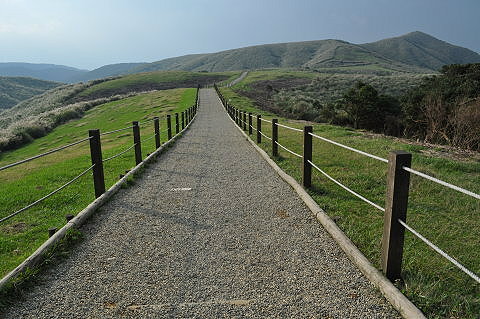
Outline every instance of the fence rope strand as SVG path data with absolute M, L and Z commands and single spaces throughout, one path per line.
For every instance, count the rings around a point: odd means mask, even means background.
M 479 277 L 471 271 L 465 267 L 452 257 L 450 256 L 419 233 L 411 227 L 401 220 L 399 218 L 398 222 L 414 235 L 421 240 L 431 248 L 448 260 L 478 283 L 480 283 L 480 277 Z
M 269 140 L 271 140 L 273 139 L 269 137 L 260 131 L 259 132 L 261 135 Z
M 369 157 L 383 162 L 388 163 L 388 160 L 359 150 L 342 144 L 328 139 L 317 135 L 312 133 L 308 133 L 312 136 L 324 141 L 335 145 L 346 149 L 363 155 Z
M 134 144 L 125 150 L 110 157 L 103 160 L 102 161 L 102 162 L 106 162 L 111 160 L 124 154 L 132 149 L 137 145 L 135 144 Z
M 91 170 L 92 170 L 95 165 L 92 165 L 80 174 L 65 184 L 48 194 L 32 203 L 21 209 L 1 219 L 0 218 L 0 223 L 4 222 L 5 221 L 34 206 L 40 203 L 68 186 L 86 174 Z
M 277 124 L 278 126 L 288 129 L 295 131 L 302 132 L 303 134 L 303 130 L 295 128 L 285 125 L 278 123 Z
M 132 126 L 127 127 L 123 128 L 110 131 L 105 132 L 100 134 L 102 136 L 107 135 L 118 132 L 131 129 L 134 127 Z
M 361 195 L 350 189 L 344 185 L 333 178 L 309 160 L 307 162 L 313 166 L 315 168 L 321 173 L 329 179 L 341 187 L 355 196 L 369 204 L 378 209 L 384 212 L 386 210 L 382 207 L 367 199 Z
M 303 158 L 303 156 L 290 150 L 284 146 L 282 145 L 277 141 L 275 143 L 283 149 L 288 152 L 300 158 Z
M 28 162 L 45 156 L 65 149 L 79 144 L 84 142 L 90 140 L 91 136 L 72 143 L 63 146 L 46 152 L 26 159 L 1 167 L 0 166 L 0 171 L 9 168 Z
M 452 184 L 449 183 L 436 178 L 420 172 L 410 168 L 406 167 L 402 167 L 404 170 L 409 172 L 413 174 L 434 182 L 440 184 L 449 188 L 465 194 L 480 200 L 480 195 Z

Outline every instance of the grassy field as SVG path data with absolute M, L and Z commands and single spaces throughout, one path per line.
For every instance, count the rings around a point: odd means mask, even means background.
M 202 85 L 229 79 L 233 79 L 239 76 L 242 72 L 229 72 L 215 73 L 197 72 L 175 71 L 159 71 L 153 72 L 135 74 L 123 76 L 117 79 L 106 81 L 90 87 L 80 93 L 78 97 L 82 99 L 95 97 L 95 98 L 135 91 L 146 91 L 156 89 L 168 89 L 178 87 L 196 87 L 198 84 Z
M 480 231 L 480 205 L 478 200 L 412 175 L 411 181 L 407 223 L 475 273 L 480 274 L 480 240 L 478 235 Z M 400 289 L 430 318 L 477 318 L 480 311 L 480 287 L 470 278 L 436 253 L 411 234 L 406 232 L 403 269 L 404 286 Z M 307 123 L 314 126 L 314 133 L 375 155 L 386 158 L 391 150 L 404 150 L 413 153 L 413 168 L 480 194 L 480 157 L 456 160 L 442 156 L 444 148 L 438 147 L 428 147 L 388 137 L 374 136 L 368 133 L 331 125 Z M 383 222 L 383 213 L 346 192 L 314 170 L 313 186 L 308 192 L 326 212 L 331 217 L 337 216 L 339 226 L 376 267 L 380 268 L 380 253 Z M 384 207 L 386 188 L 386 164 L 360 155 L 314 138 L 313 151 L 313 162 L 333 177 L 370 200 Z M 223 94 L 230 103 L 240 109 L 257 114 L 267 119 L 279 118 L 279 122 L 300 129 L 308 122 L 290 120 L 256 109 L 252 101 L 227 88 L 221 88 Z M 280 156 L 274 159 L 280 167 L 300 182 L 301 176 L 301 160 L 279 148 Z M 298 153 L 302 153 L 302 133 L 279 127 L 279 143 Z M 263 138 L 261 147 L 271 155 L 271 142 Z M 263 132 L 271 137 L 271 124 L 263 122 Z
M 166 142 L 166 115 L 182 111 L 194 104 L 196 89 L 174 89 L 139 95 L 98 106 L 86 112 L 83 118 L 71 121 L 54 129 L 51 133 L 15 151 L 0 153 L 0 167 L 72 142 L 88 136 L 88 130 L 98 128 L 103 132 L 130 126 L 134 120 L 142 122 L 159 115 L 161 130 L 161 141 Z M 0 225 L 0 273 L 2 277 L 25 259 L 48 238 L 48 227 L 62 227 L 65 223 L 65 215 L 78 213 L 94 199 L 93 183 L 90 172 L 49 199 Z M 79 174 L 91 165 L 88 141 L 60 152 L 0 172 L 0 202 L 1 206 L 0 217 L 4 217 L 49 193 Z M 135 166 L 134 153 L 133 150 L 104 164 L 105 178 L 107 188 L 114 184 L 125 171 Z M 133 144 L 133 136 L 130 129 L 113 134 L 102 136 L 102 150 L 104 159 L 120 152 Z M 141 139 L 147 139 L 154 134 L 153 121 L 141 125 Z M 143 158 L 155 150 L 154 138 L 142 143 Z

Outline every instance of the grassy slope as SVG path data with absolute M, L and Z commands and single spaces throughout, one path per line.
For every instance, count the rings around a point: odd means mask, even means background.
M 4 109 L 12 107 L 21 101 L 25 100 L 35 95 L 37 95 L 60 85 L 60 83 L 29 78 L 19 77 L 0 77 L 0 109 Z
M 88 136 L 88 129 L 99 128 L 104 132 L 129 126 L 133 120 L 143 121 L 154 116 L 161 116 L 161 129 L 166 127 L 165 114 L 183 110 L 194 104 L 195 89 L 176 89 L 145 94 L 105 104 L 88 111 L 82 119 L 72 121 L 55 129 L 49 134 L 20 149 L 0 154 L 0 166 L 23 159 Z M 39 205 L 16 216 L 0 226 L 0 276 L 4 275 L 27 257 L 48 238 L 47 229 L 51 227 L 62 227 L 65 222 L 64 215 L 77 213 L 94 199 L 91 175 L 87 174 L 67 188 Z M 55 154 L 0 172 L 0 198 L 1 208 L 0 217 L 6 216 L 54 190 L 74 177 L 90 166 L 89 146 L 87 142 Z M 102 137 L 103 159 L 116 154 L 130 146 L 133 142 L 132 132 L 129 130 Z M 133 150 L 124 155 L 105 163 L 105 175 L 107 187 L 113 185 L 118 179 L 119 174 L 135 165 Z M 149 122 L 141 126 L 142 137 L 147 138 L 153 135 L 153 123 Z M 152 139 L 142 144 L 143 157 L 154 150 L 154 140 Z M 166 141 L 166 133 L 162 132 L 161 140 Z
M 80 98 L 86 98 L 108 96 L 115 94 L 121 94 L 133 91 L 146 91 L 156 89 L 167 89 L 177 87 L 195 87 L 198 85 L 209 84 L 230 78 L 235 78 L 239 76 L 241 72 L 207 73 L 201 72 L 170 71 L 166 72 L 152 72 L 135 74 L 124 76 L 120 78 L 98 84 L 91 87 L 78 94 Z
M 478 201 L 457 192 L 413 176 L 411 182 L 411 190 L 409 202 L 408 223 L 461 262 L 475 273 L 480 273 L 480 257 L 478 233 L 480 232 L 480 222 L 478 215 L 480 208 Z M 480 310 L 480 287 L 472 280 L 407 232 L 405 246 L 403 275 L 406 283 L 403 292 L 431 318 L 476 318 Z M 385 158 L 390 150 L 401 149 L 413 153 L 413 162 L 412 167 L 431 175 L 479 193 L 480 189 L 480 163 L 476 161 L 458 161 L 425 155 L 426 147 L 403 142 L 395 138 L 383 137 L 371 138 L 369 134 L 340 127 L 313 123 L 315 133 L 336 141 Z M 313 186 L 309 192 L 329 216 L 340 216 L 339 226 L 374 264 L 379 267 L 383 217 L 383 213 L 354 197 L 314 171 Z M 315 139 L 313 161 L 328 173 L 355 191 L 378 204 L 384 206 L 386 188 L 386 164 L 362 156 Z M 231 89 L 223 88 L 224 95 L 233 105 L 250 112 L 262 114 L 264 118 L 270 119 L 277 116 L 256 109 L 252 101 L 235 93 Z M 280 157 L 275 160 L 285 171 L 298 180 L 301 178 L 301 160 L 280 149 Z M 279 142 L 297 153 L 302 153 L 302 137 L 300 133 L 279 127 Z M 307 123 L 279 118 L 280 122 L 301 129 Z M 263 139 L 261 147 L 271 155 L 271 143 Z M 262 123 L 264 132 L 271 137 L 271 129 L 268 123 Z

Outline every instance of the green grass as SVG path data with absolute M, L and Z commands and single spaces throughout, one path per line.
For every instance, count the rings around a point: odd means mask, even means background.
M 173 71 L 159 71 L 155 72 L 151 72 L 135 74 L 123 76 L 120 78 L 100 83 L 88 88 L 79 94 L 79 97 L 85 97 L 97 95 L 101 95 L 105 92 L 108 92 L 108 95 L 119 90 L 127 90 L 135 91 L 140 89 L 149 90 L 156 88 L 157 85 L 173 85 L 173 87 L 181 87 L 183 83 L 189 83 L 191 87 L 196 87 L 196 84 L 212 83 L 218 81 L 236 77 L 240 75 L 240 72 L 209 73 L 201 72 Z
M 155 116 L 160 116 L 161 140 L 166 142 L 166 122 L 165 115 L 183 111 L 194 103 L 196 89 L 173 89 L 144 94 L 98 106 L 86 112 L 84 117 L 58 127 L 46 136 L 38 139 L 28 145 L 17 150 L 0 154 L 0 166 L 21 160 L 83 138 L 88 136 L 88 130 L 98 128 L 103 132 L 130 126 L 134 120 L 142 122 Z M 42 203 L 20 214 L 0 225 L 0 276 L 3 276 L 19 264 L 44 242 L 48 236 L 48 227 L 62 227 L 65 223 L 65 214 L 76 214 L 94 200 L 93 184 L 91 175 L 87 174 L 71 185 Z M 1 208 L 0 217 L 4 217 L 49 193 L 76 176 L 91 165 L 88 141 L 63 151 L 0 172 L 0 198 Z M 106 187 L 112 186 L 126 170 L 135 166 L 133 150 L 104 164 Z M 133 137 L 131 129 L 102 137 L 103 159 L 118 153 L 133 144 Z M 141 135 L 144 140 L 154 134 L 153 121 L 141 125 Z M 142 143 L 143 158 L 155 150 L 154 139 Z
M 480 218 L 480 205 L 478 200 L 412 175 L 411 181 L 407 223 L 475 273 L 480 274 L 480 252 L 479 248 Z M 405 284 L 401 290 L 430 318 L 477 318 L 480 311 L 480 286 L 473 280 L 407 232 L 405 242 L 403 273 Z M 383 137 L 372 137 L 364 132 L 331 125 L 308 123 L 314 125 L 314 133 L 355 148 L 386 158 L 391 150 L 404 150 L 413 153 L 413 168 L 480 194 L 480 162 L 472 160 L 460 161 L 426 155 L 427 147 L 403 142 L 395 138 Z M 338 225 L 376 267 L 380 268 L 380 253 L 383 222 L 383 213 L 346 192 L 314 170 L 313 177 L 313 186 L 308 192 L 330 217 L 339 216 Z M 386 188 L 386 164 L 360 155 L 314 138 L 313 145 L 313 162 L 337 180 L 379 205 L 384 207 Z M 253 102 L 235 93 L 231 89 L 221 88 L 223 94 L 231 104 L 243 110 L 259 114 L 265 119 L 279 118 L 279 122 L 301 129 L 307 122 L 290 120 L 255 109 Z M 279 148 L 280 157 L 274 159 L 280 167 L 300 182 L 301 176 L 301 160 Z M 302 153 L 302 133 L 279 127 L 279 143 L 298 153 Z M 271 142 L 263 138 L 260 146 L 271 155 Z M 262 122 L 262 132 L 271 137 L 271 124 Z

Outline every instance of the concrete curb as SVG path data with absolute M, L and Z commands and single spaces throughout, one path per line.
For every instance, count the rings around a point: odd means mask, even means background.
M 194 121 L 196 117 L 196 113 L 189 124 L 185 128 L 175 135 L 168 141 L 163 144 L 144 160 L 113 185 L 103 194 L 91 203 L 60 229 L 51 237 L 46 241 L 31 255 L 13 270 L 2 278 L 0 281 L 0 289 L 2 289 L 11 281 L 27 270 L 35 267 L 41 262 L 45 254 L 49 249 L 54 248 L 57 243 L 64 238 L 68 230 L 72 228 L 78 228 L 99 208 L 109 200 L 126 182 L 128 178 L 140 170 L 147 163 L 156 159 L 160 154 L 164 150 L 184 133 Z
M 382 294 L 403 317 L 407 319 L 426 319 L 423 313 L 407 298 L 378 270 L 369 261 L 355 245 L 318 205 L 299 183 L 292 177 L 283 171 L 270 157 L 266 152 L 262 149 L 239 127 L 235 123 L 227 114 L 228 117 L 254 148 L 277 173 L 283 179 L 295 190 L 301 199 L 302 199 L 318 220 L 349 258 L 372 284 L 379 289 Z

